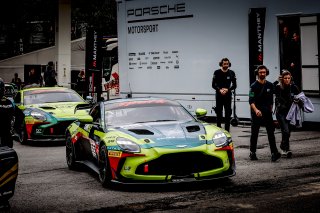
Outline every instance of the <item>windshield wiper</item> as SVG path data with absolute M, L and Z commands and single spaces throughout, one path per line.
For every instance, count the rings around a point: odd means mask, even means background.
M 156 122 L 160 122 L 173 121 L 178 121 L 176 120 L 168 119 L 164 119 L 162 120 L 158 120 L 148 121 L 144 121 L 134 122 L 137 123 L 143 123 Z

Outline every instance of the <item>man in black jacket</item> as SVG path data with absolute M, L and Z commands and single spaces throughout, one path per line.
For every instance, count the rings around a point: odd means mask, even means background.
M 231 68 L 231 64 L 228 58 L 223 58 L 219 63 L 220 69 L 216 70 L 215 71 L 213 75 L 212 84 L 212 88 L 216 90 L 216 104 L 215 111 L 217 118 L 217 127 L 221 127 L 223 110 L 223 106 L 225 110 L 225 129 L 230 132 L 230 120 L 232 112 L 231 106 L 232 98 L 232 90 L 236 89 L 237 85 L 235 72 L 229 69 L 230 66 Z

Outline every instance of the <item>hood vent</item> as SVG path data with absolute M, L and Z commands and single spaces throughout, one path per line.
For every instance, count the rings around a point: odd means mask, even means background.
M 187 126 L 186 128 L 188 132 L 195 132 L 200 131 L 200 127 L 197 125 L 193 125 L 195 126 Z
M 128 131 L 130 131 L 136 134 L 141 135 L 154 135 L 154 133 L 146 129 L 128 129 Z
M 55 107 L 47 106 L 41 106 L 38 108 L 41 108 L 45 110 L 55 110 L 56 108 Z

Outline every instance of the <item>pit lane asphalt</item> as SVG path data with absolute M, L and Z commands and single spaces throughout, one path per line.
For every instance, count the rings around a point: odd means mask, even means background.
M 314 196 L 310 201 L 320 195 L 319 179 L 320 175 L 320 131 L 298 130 L 292 131 L 291 144 L 294 158 L 290 159 L 281 158 L 277 163 L 270 162 L 270 152 L 266 135 L 265 128 L 261 128 L 257 153 L 259 161 L 248 161 L 250 128 L 244 125 L 236 127 L 230 127 L 235 146 L 235 153 L 237 169 L 237 175 L 228 181 L 223 181 L 195 184 L 181 184 L 173 186 L 149 186 L 105 189 L 100 184 L 96 174 L 85 168 L 78 171 L 69 171 L 65 161 L 65 145 L 42 144 L 24 145 L 15 142 L 14 147 L 18 154 L 19 160 L 19 173 L 16 185 L 15 195 L 10 200 L 11 212 L 106 212 L 156 212 L 167 211 L 174 212 L 178 211 L 189 212 L 196 211 L 209 212 L 214 210 L 229 211 L 230 201 L 239 200 L 236 204 L 232 202 L 232 206 L 239 211 L 248 211 L 255 212 L 266 203 L 274 202 L 276 197 L 290 196 L 282 194 L 290 188 L 299 188 L 296 192 L 298 196 L 295 203 L 304 198 L 303 193 L 312 192 Z M 277 146 L 279 147 L 281 136 L 280 131 L 276 129 Z M 314 205 L 309 202 L 311 211 Z M 263 194 L 270 194 L 270 196 L 263 197 Z M 251 196 L 252 202 L 247 201 Z M 288 205 L 287 210 L 291 211 Z M 309 190 L 305 190 L 308 185 Z

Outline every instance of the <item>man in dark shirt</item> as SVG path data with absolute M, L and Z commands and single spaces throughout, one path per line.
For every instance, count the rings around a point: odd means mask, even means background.
M 223 106 L 225 110 L 225 129 L 230 132 L 230 120 L 232 111 L 231 109 L 232 95 L 231 91 L 237 88 L 236 77 L 235 72 L 228 68 L 232 65 L 231 64 L 229 60 L 230 59 L 224 58 L 219 62 L 220 69 L 216 70 L 213 75 L 212 84 L 212 88 L 216 90 L 216 104 L 215 111 L 217 118 L 217 127 L 221 127 L 223 110 Z
M 266 66 L 260 65 L 255 71 L 258 78 L 250 87 L 249 98 L 249 102 L 251 110 L 251 114 L 252 122 L 251 127 L 250 150 L 250 154 L 249 156 L 251 160 L 257 160 L 256 152 L 258 136 L 260 127 L 262 124 L 265 125 L 267 132 L 269 144 L 271 152 L 271 157 L 272 163 L 279 159 L 281 155 L 278 151 L 276 146 L 276 142 L 274 132 L 274 127 L 272 113 L 273 103 L 274 85 L 270 82 L 266 80 L 266 76 L 270 73 Z
M 46 70 L 44 74 L 44 79 L 46 88 L 47 87 L 55 87 L 53 86 L 57 85 L 56 76 L 56 72 L 53 67 L 54 65 L 52 61 L 48 62 L 48 65 Z
M 1 138 L 0 146 L 7 146 L 11 148 L 13 147 L 13 142 L 12 135 L 13 131 L 14 117 L 15 107 L 13 103 L 9 99 L 4 96 L 5 89 L 5 85 L 2 79 L 0 79 L 0 116 L 1 120 L 0 125 L 0 140 Z
M 84 70 L 81 70 L 78 76 L 77 75 L 76 91 L 83 97 L 85 96 L 86 90 L 85 74 Z
M 11 82 L 15 84 L 17 86 L 18 90 L 20 90 L 22 82 L 20 78 L 18 77 L 18 73 L 16 73 L 15 72 L 14 77 Z

